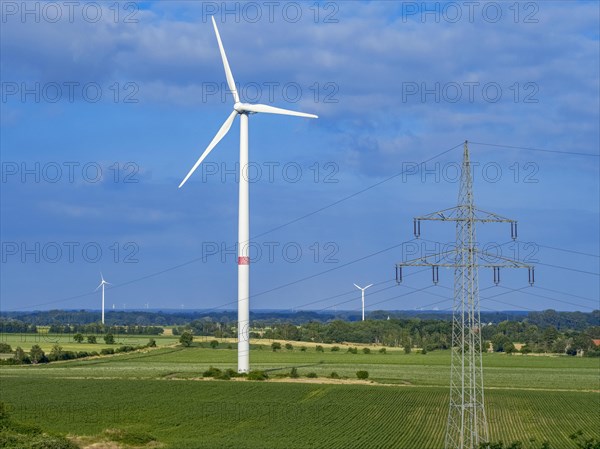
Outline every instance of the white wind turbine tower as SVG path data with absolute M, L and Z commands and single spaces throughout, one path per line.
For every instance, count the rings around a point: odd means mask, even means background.
M 102 294 L 101 321 L 103 325 L 105 322 L 105 285 L 112 285 L 112 284 L 106 281 L 103 277 L 102 272 L 101 275 L 101 282 L 95 290 L 97 291 L 100 288 L 102 288 Z M 113 305 L 113 310 L 114 308 L 114 303 Z
M 248 118 L 250 114 L 259 113 L 265 113 L 298 116 L 317 119 L 316 115 L 292 111 L 261 104 L 255 104 L 241 103 L 214 17 L 212 17 L 212 21 L 223 63 L 228 86 L 234 98 L 233 110 L 206 149 L 183 180 L 179 186 L 181 188 L 202 162 L 227 133 L 231 127 L 236 116 L 240 116 L 240 157 L 238 239 L 238 362 L 238 373 L 249 372 L 249 243 L 249 200 L 248 163 Z
M 355 287 L 361 290 L 362 294 L 362 321 L 366 320 L 365 319 L 364 308 L 365 310 L 365 290 L 372 286 L 374 284 L 370 284 L 365 287 L 364 288 L 359 286 L 356 284 L 354 284 Z

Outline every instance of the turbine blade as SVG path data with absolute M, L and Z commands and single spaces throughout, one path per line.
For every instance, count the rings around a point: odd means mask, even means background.
M 353 284 L 356 288 L 360 289 L 362 288 L 357 285 L 358 284 Z
M 366 289 L 372 286 L 374 284 L 369 284 L 369 285 L 364 288 Z
M 293 111 L 289 110 L 261 104 L 244 104 L 243 106 L 245 111 L 251 112 L 275 114 L 296 116 L 310 118 L 318 118 L 317 115 L 300 112 Z
M 223 124 L 209 145 L 180 184 L 178 188 L 181 188 L 201 163 L 208 155 L 212 150 L 228 132 L 238 111 L 233 111 Z
M 214 16 L 211 16 L 213 25 L 218 42 L 219 47 L 225 71 L 228 86 L 234 97 L 235 103 L 239 103 L 240 101 L 238 93 L 236 88 L 235 83 L 226 55 L 220 36 Z
M 96 291 L 103 285 L 102 282 L 96 287 L 97 288 L 93 291 Z

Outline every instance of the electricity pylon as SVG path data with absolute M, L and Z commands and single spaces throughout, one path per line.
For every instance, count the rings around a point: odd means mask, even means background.
M 454 268 L 454 288 L 450 388 L 450 401 L 445 440 L 445 449 L 477 449 L 481 443 L 490 441 L 484 402 L 484 393 L 478 273 L 478 267 L 493 268 L 494 283 L 498 284 L 500 280 L 500 268 L 528 268 L 530 285 L 534 283 L 534 268 L 526 264 L 478 249 L 476 239 L 476 222 L 505 222 L 511 224 L 511 236 L 514 241 L 517 237 L 517 221 L 475 208 L 473 196 L 473 182 L 467 141 L 465 140 L 459 193 L 457 206 L 414 218 L 414 233 L 416 238 L 420 238 L 420 225 L 422 220 L 447 221 L 456 221 L 456 243 L 454 249 L 426 256 L 396 264 L 396 279 L 398 283 L 402 281 L 402 266 L 431 266 L 434 284 L 438 283 L 438 267 Z

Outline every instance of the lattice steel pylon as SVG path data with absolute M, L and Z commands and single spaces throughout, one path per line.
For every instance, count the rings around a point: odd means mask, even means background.
M 456 243 L 454 249 L 440 253 L 428 255 L 396 264 L 396 282 L 402 282 L 402 266 L 432 266 L 433 282 L 438 283 L 438 267 L 454 268 L 454 288 L 449 409 L 445 439 L 445 449 L 478 449 L 481 443 L 489 442 L 489 436 L 484 399 L 484 393 L 478 271 L 479 267 L 493 268 L 494 282 L 499 283 L 499 271 L 501 267 L 516 268 L 528 268 L 530 285 L 534 280 L 534 267 L 496 254 L 490 254 L 477 248 L 476 222 L 510 222 L 513 241 L 517 239 L 517 222 L 499 215 L 477 209 L 474 204 L 473 191 L 473 182 L 468 144 L 465 140 L 458 201 L 458 206 L 422 216 L 414 218 L 414 231 L 416 239 L 420 237 L 420 225 L 422 220 L 452 221 L 456 222 Z

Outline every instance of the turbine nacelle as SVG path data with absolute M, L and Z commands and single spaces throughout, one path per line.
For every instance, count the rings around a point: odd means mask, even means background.
M 234 105 L 233 109 L 240 114 L 251 112 L 247 107 L 252 105 L 246 103 L 236 102 Z

